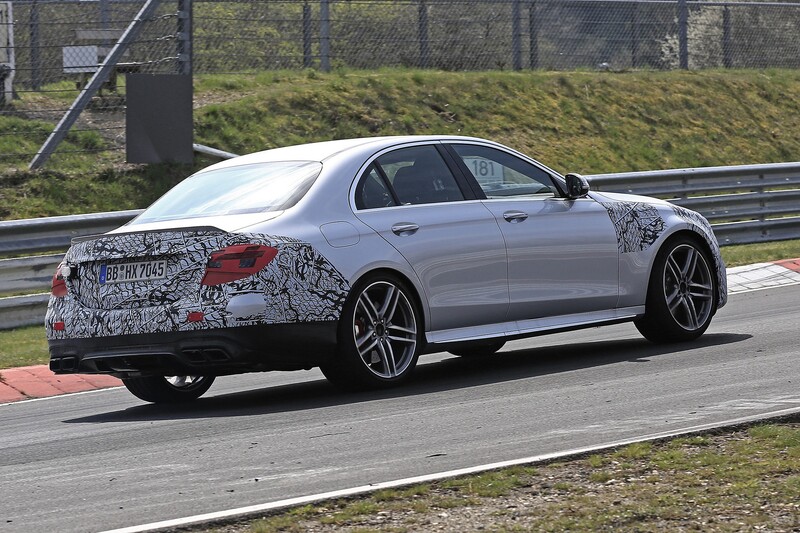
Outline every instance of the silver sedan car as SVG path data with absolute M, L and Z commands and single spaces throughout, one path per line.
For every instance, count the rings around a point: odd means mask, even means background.
M 127 225 L 106 234 L 75 239 L 54 276 L 46 323 L 52 370 L 57 373 L 103 373 L 119 376 L 134 395 L 150 403 L 194 400 L 207 390 L 216 376 L 256 371 L 305 369 L 318 366 L 331 382 L 349 388 L 384 387 L 408 380 L 421 353 L 446 350 L 461 356 L 493 354 L 509 339 L 630 321 L 652 342 L 687 341 L 701 336 L 727 297 L 725 268 L 708 221 L 696 213 L 653 198 L 590 191 L 587 181 L 578 174 L 562 175 L 506 146 L 478 138 L 443 136 L 404 136 L 330 141 L 268 150 L 217 163 L 188 177 Z

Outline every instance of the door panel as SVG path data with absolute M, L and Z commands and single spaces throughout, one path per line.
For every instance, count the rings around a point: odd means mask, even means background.
M 478 200 L 424 205 L 414 205 L 359 211 L 355 215 L 378 233 L 401 253 L 410 264 L 423 284 L 430 308 L 431 329 L 436 330 L 471 326 L 505 321 L 509 300 L 506 264 L 506 253 L 503 237 L 493 216 Z
M 510 304 L 508 320 L 519 320 L 610 309 L 616 307 L 618 298 L 618 249 L 614 229 L 605 209 L 589 198 L 574 200 L 550 199 L 530 199 L 484 200 L 485 205 L 494 215 L 501 229 L 507 245 Z
M 618 253 L 615 231 L 605 208 L 588 197 L 575 200 L 564 199 L 549 170 L 506 151 L 478 143 L 456 143 L 448 144 L 448 153 L 461 162 L 461 169 L 485 195 L 484 203 L 494 216 L 503 234 L 507 249 L 510 304 L 508 320 L 522 320 L 611 309 L 617 306 L 619 288 Z

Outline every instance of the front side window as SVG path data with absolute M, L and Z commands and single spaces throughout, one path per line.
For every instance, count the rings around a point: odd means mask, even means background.
M 390 152 L 379 157 L 375 163 L 391 185 L 397 198 L 401 204 L 409 205 L 457 201 L 464 200 L 464 196 L 449 168 L 435 147 L 430 145 L 426 145 L 400 149 Z
M 285 161 L 250 164 L 198 172 L 179 183 L 143 212 L 131 225 L 174 219 L 275 211 L 287 209 L 297 203 L 308 191 L 322 169 L 322 163 L 310 161 Z
M 463 144 L 453 144 L 452 147 L 480 186 L 487 198 L 523 197 L 553 197 L 557 192 L 554 186 L 550 175 L 542 169 L 510 154 L 496 149 L 484 146 Z

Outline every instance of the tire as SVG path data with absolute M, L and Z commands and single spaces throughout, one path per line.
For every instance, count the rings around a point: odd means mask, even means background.
M 153 403 L 181 403 L 195 400 L 204 394 L 214 382 L 216 376 L 144 376 L 145 377 L 122 378 L 123 383 L 132 394 L 145 401 Z
M 494 354 L 498 351 L 505 345 L 505 341 L 500 340 L 486 343 L 475 343 L 467 344 L 462 347 L 455 348 L 447 351 L 452 354 L 461 357 L 484 357 Z
M 338 387 L 351 390 L 384 388 L 402 383 L 412 374 L 423 345 L 423 339 L 421 315 L 412 293 L 400 279 L 389 274 L 369 275 L 355 285 L 344 306 L 338 329 L 338 346 L 335 360 L 320 367 L 327 379 Z
M 644 317 L 635 322 L 636 327 L 645 338 L 655 343 L 683 342 L 696 339 L 706 331 L 717 308 L 717 281 L 710 267 L 711 262 L 706 250 L 693 239 L 681 236 L 667 242 L 658 253 L 649 282 L 645 313 Z

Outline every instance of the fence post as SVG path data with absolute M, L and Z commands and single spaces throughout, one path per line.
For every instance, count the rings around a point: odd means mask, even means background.
M 688 8 L 686 0 L 678 0 L 678 18 L 679 58 L 679 67 L 684 70 L 688 69 Z
M 428 9 L 426 0 L 420 0 L 418 10 L 418 27 L 419 49 L 419 68 L 425 68 L 429 67 L 430 54 L 429 43 L 428 14 Z
M 99 8 L 101 27 L 102 30 L 106 30 L 109 29 L 110 19 L 110 11 L 109 0 L 100 0 L 99 4 Z M 102 46 L 107 47 L 111 44 L 110 40 L 105 38 L 105 35 L 102 41 Z
M 42 86 L 40 55 L 39 28 L 39 9 L 37 0 L 33 0 L 30 8 L 29 19 L 30 49 L 31 75 L 30 83 L 33 90 L 38 90 Z
M 723 64 L 723 68 L 732 68 L 733 63 L 732 58 L 731 20 L 729 7 L 725 6 L 723 10 L 723 27 L 722 42 Z
M 511 8 L 512 6 L 512 65 L 514 70 L 522 70 L 521 45 L 521 25 L 520 0 L 513 0 Z
M 177 41 L 178 73 L 185 75 L 192 75 L 193 69 L 193 55 L 192 44 L 193 28 L 192 24 L 193 20 L 193 5 L 192 0 L 178 0 L 178 6 Z
M 323 72 L 328 72 L 331 70 L 330 57 L 330 9 L 329 0 L 320 0 L 320 67 Z
M 311 31 L 311 8 L 308 1 L 304 1 L 302 12 L 303 52 L 303 64 L 304 68 L 310 68 L 312 65 L 312 54 Z
M 630 39 L 631 61 L 631 68 L 637 68 L 638 64 L 638 46 L 637 37 L 638 39 L 637 30 L 637 18 L 638 4 L 636 3 L 631 4 L 630 19 Z
M 536 2 L 530 2 L 529 7 L 529 57 L 530 69 L 535 69 L 539 68 L 538 36 L 538 27 L 537 6 Z
M 156 10 L 162 0 L 146 0 L 144 4 L 92 77 L 84 87 L 70 107 L 29 164 L 30 169 L 40 168 L 47 160 L 67 134 L 69 130 L 80 114 L 86 107 L 96 92 L 111 73 L 112 69 L 124 52 L 139 34 L 143 26 Z

